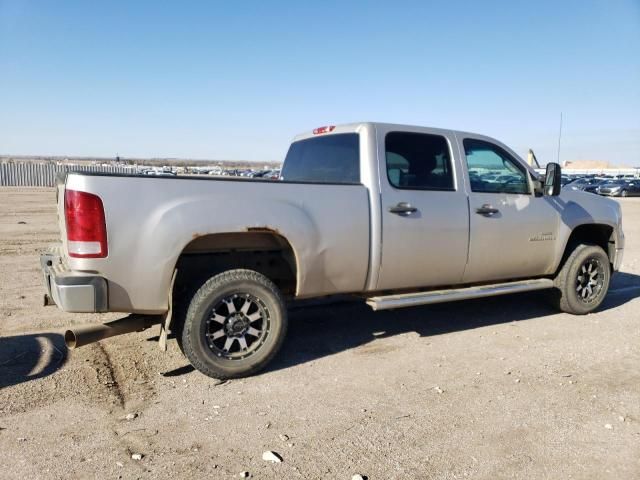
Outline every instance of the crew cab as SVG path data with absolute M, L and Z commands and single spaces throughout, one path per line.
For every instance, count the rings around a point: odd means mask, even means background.
M 57 185 L 61 243 L 40 257 L 46 286 L 45 300 L 69 312 L 126 312 L 132 315 L 116 322 L 68 330 L 65 337 L 70 348 L 160 323 L 163 344 L 168 330 L 174 331 L 180 347 L 194 367 L 209 376 L 223 378 L 250 375 L 265 367 L 281 346 L 287 329 L 287 306 L 291 300 L 347 294 L 362 298 L 374 311 L 547 288 L 560 310 L 581 315 L 595 310 L 606 296 L 612 273 L 620 268 L 624 246 L 621 211 L 617 201 L 560 187 L 560 166 L 549 163 L 544 179 L 507 146 L 487 136 L 451 130 L 379 123 L 357 123 L 322 127 L 295 137 L 286 156 L 279 181 L 188 176 L 168 177 L 69 173 Z

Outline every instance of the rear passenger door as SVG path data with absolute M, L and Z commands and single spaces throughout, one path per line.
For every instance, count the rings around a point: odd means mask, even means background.
M 461 282 L 466 262 L 468 243 L 468 212 L 467 197 L 461 185 L 460 160 L 454 153 L 455 138 L 445 131 L 422 129 L 397 131 L 391 127 L 377 126 L 378 163 L 382 206 L 382 251 L 381 266 L 377 286 L 378 290 L 422 287 L 453 284 Z
M 466 283 L 530 277 L 549 273 L 554 264 L 556 240 L 560 219 L 558 209 L 554 204 L 556 197 L 535 196 L 530 175 L 524 165 L 505 148 L 483 137 L 469 137 L 461 139 L 469 180 L 470 233 L 469 258 L 464 277 Z

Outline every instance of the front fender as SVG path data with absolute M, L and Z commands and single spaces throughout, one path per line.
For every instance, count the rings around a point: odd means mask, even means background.
M 560 213 L 560 217 L 555 267 L 558 267 L 566 249 L 572 232 L 579 226 L 588 225 L 603 225 L 611 227 L 615 251 L 624 249 L 624 234 L 622 230 L 622 215 L 619 203 L 614 200 L 578 190 L 565 187 L 559 196 L 552 199 Z M 612 257 L 612 263 L 616 263 Z

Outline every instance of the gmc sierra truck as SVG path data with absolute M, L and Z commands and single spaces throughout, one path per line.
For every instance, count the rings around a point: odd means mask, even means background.
M 560 311 L 586 315 L 598 307 L 607 293 L 612 273 L 620 268 L 624 245 L 620 206 L 613 200 L 570 189 L 560 190 L 560 165 L 551 163 L 543 179 L 508 147 L 490 137 L 457 131 L 380 123 L 361 123 L 318 128 L 295 138 L 287 154 L 280 180 L 149 176 L 71 173 L 59 180 L 57 201 L 62 242 L 40 257 L 46 286 L 45 302 L 69 312 L 128 312 L 130 316 L 107 324 L 94 324 L 66 331 L 65 340 L 70 348 L 160 323 L 161 345 L 166 348 L 167 330 L 175 333 L 179 346 L 195 368 L 214 378 L 244 377 L 260 370 L 274 357 L 286 335 L 288 301 L 347 293 L 362 298 L 374 311 L 548 288 Z

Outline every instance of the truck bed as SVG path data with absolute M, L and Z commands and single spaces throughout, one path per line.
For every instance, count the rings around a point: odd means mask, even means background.
M 166 296 L 173 271 L 181 254 L 190 243 L 202 237 L 219 233 L 262 231 L 282 236 L 291 246 L 294 253 L 297 273 L 296 295 L 303 298 L 340 292 L 363 291 L 369 273 L 370 217 L 368 191 L 363 185 L 321 184 L 235 178 L 161 177 L 118 174 L 87 174 L 69 173 L 63 188 L 96 194 L 102 199 L 105 211 L 109 251 L 107 258 L 64 258 L 70 270 L 96 273 L 108 280 L 109 310 L 145 313 L 159 313 L 167 310 L 168 300 Z M 64 195 L 59 190 L 58 209 L 63 219 Z M 62 237 L 67 238 L 61 221 Z

